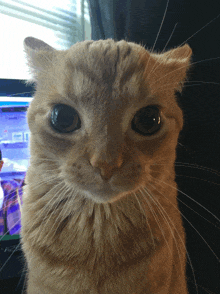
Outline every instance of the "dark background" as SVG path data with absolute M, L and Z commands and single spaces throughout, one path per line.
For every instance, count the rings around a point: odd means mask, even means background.
M 194 201 L 198 202 L 220 219 L 220 102 L 220 84 L 194 83 L 200 85 L 185 87 L 183 94 L 178 95 L 179 101 L 185 115 L 185 124 L 180 136 L 179 144 L 177 150 L 177 162 L 190 163 L 191 166 L 176 166 L 177 182 L 180 190 L 190 196 L 193 200 L 189 199 L 186 195 L 179 193 L 178 197 L 181 211 L 184 216 L 183 220 L 187 236 L 187 248 L 193 266 L 192 270 L 188 259 L 187 271 L 189 294 L 220 294 L 220 224 L 217 219 Z M 90 5 L 92 32 L 92 40 L 112 38 L 118 41 L 124 39 L 145 45 L 147 49 L 153 47 L 167 4 L 167 0 L 89 0 Z M 177 22 L 177 26 L 166 49 L 176 47 L 181 44 L 200 29 L 202 30 L 187 41 L 193 51 L 193 61 L 197 62 L 212 58 L 220 57 L 220 17 L 216 18 L 220 13 L 220 0 L 203 1 L 193 0 L 170 0 L 166 16 L 159 36 L 155 46 L 155 50 L 163 50 Z M 22 275 L 23 259 L 21 251 L 17 250 L 5 268 L 5 276 L 1 278 L 1 293 L 20 293 L 23 286 L 24 279 Z M 216 82 L 220 83 L 220 59 L 214 59 L 195 64 L 190 72 L 190 81 Z M 20 93 L 28 91 L 21 81 L 5 81 L 9 91 Z M 19 239 L 10 243 L 0 242 L 4 258 L 0 257 L 0 262 L 4 262 L 5 254 L 9 254 L 4 248 L 19 243 Z M 193 270 L 198 286 L 198 292 L 196 292 Z M 202 27 L 214 19 L 216 19 L 203 29 Z M 4 87 L 0 84 L 0 92 L 4 91 Z

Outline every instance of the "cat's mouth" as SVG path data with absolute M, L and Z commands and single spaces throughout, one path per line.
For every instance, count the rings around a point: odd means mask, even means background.
M 118 187 L 111 184 L 107 182 L 102 185 L 97 187 L 98 186 L 93 185 L 89 187 L 81 189 L 85 196 L 85 197 L 93 200 L 98 203 L 104 203 L 108 202 L 111 203 L 116 201 L 123 197 L 127 197 L 126 196 L 136 192 L 139 189 L 140 185 L 136 185 L 132 187 L 130 185 L 129 187 L 123 186 Z

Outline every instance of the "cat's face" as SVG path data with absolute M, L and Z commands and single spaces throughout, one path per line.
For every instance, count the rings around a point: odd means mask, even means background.
M 87 41 L 76 44 L 66 51 L 57 51 L 41 41 L 28 37 L 25 41 L 25 46 L 29 61 L 37 86 L 35 96 L 28 110 L 28 121 L 31 134 L 31 161 L 36 168 L 37 162 L 45 160 L 45 165 L 40 164 L 38 171 L 42 178 L 47 178 L 49 169 L 58 181 L 64 181 L 67 187 L 72 187 L 83 197 L 90 198 L 97 202 L 110 202 L 138 189 L 154 179 L 165 179 L 172 175 L 175 158 L 175 152 L 178 136 L 183 124 L 183 116 L 175 98 L 175 90 L 180 90 L 186 74 L 192 52 L 188 45 L 175 49 L 163 54 L 152 54 L 139 45 L 123 41 L 115 42 L 113 40 Z

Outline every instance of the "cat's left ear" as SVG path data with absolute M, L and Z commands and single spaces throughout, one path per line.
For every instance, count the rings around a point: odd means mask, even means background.
M 47 68 L 51 66 L 52 64 L 53 57 L 56 50 L 49 45 L 42 41 L 33 37 L 28 37 L 24 39 L 24 47 L 26 55 L 27 55 L 28 65 L 30 69 L 33 76 L 34 80 L 37 80 L 38 73 L 45 70 Z
M 187 72 L 189 69 L 191 64 L 192 50 L 188 44 L 185 44 L 184 46 L 173 49 L 163 54 L 163 58 L 166 60 L 168 67 L 170 71 L 169 75 L 167 77 L 169 81 L 170 79 L 171 85 L 173 81 L 173 84 L 174 88 L 176 91 L 181 92 L 183 87 L 184 82 L 187 76 Z
M 189 45 L 185 44 L 184 46 L 172 49 L 165 53 L 157 54 L 153 54 L 153 57 L 156 61 L 156 68 L 154 71 L 157 76 L 161 76 L 160 81 L 161 89 L 166 89 L 175 90 L 181 92 L 184 82 L 186 78 L 188 69 L 189 69 L 191 64 L 192 50 Z M 166 87 L 163 85 L 167 85 Z

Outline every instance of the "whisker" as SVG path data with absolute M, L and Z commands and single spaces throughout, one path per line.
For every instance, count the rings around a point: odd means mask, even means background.
M 195 202 L 205 209 L 209 212 L 219 221 L 219 219 L 207 209 L 200 204 L 189 196 L 177 188 L 172 186 L 173 185 L 170 185 L 161 180 L 155 179 L 153 179 L 159 182 L 161 182 L 180 192 L 182 194 L 183 194 L 188 197 Z M 187 221 L 195 230 L 203 240 L 215 256 L 220 263 L 220 260 L 213 250 L 212 249 L 208 244 L 206 241 L 194 226 L 190 223 L 186 217 L 182 214 L 182 215 Z
M 219 223 L 220 221 L 220 219 L 217 217 L 210 211 L 201 204 L 182 191 L 177 188 L 166 183 L 161 180 L 155 179 L 154 177 L 154 180 L 160 181 L 178 191 L 182 194 L 184 195 L 196 203 L 201 207 L 211 214 L 212 216 L 218 220 Z
M 20 242 L 13 251 L 11 255 L 9 257 L 1 268 L 0 267 L 0 272 L 1 272 L 12 256 L 17 250 L 20 245 Z
M 190 39 L 198 33 L 207 26 L 214 21 L 220 16 L 220 13 L 219 15 L 205 25 L 199 30 L 186 40 L 181 44 L 177 47 L 181 47 L 184 44 Z M 158 61 L 160 60 L 157 60 L 154 66 L 151 70 L 149 74 L 148 73 L 148 78 L 149 76 L 152 72 L 156 72 L 155 71 L 161 64 L 162 63 Z M 177 24 L 176 24 L 170 37 L 162 52 L 160 53 L 163 53 L 174 31 Z M 192 64 L 190 65 L 195 64 L 201 62 L 200 60 L 199 62 L 190 63 Z M 155 65 L 159 62 L 159 66 L 158 64 L 156 68 L 155 69 Z M 155 44 L 154 43 L 153 50 L 152 49 L 151 54 L 154 49 Z M 207 60 L 211 60 L 212 59 L 207 59 Z M 206 60 L 202 60 L 205 61 L 206 61 Z M 158 39 L 158 36 L 157 37 Z M 168 56 L 169 58 L 169 55 Z
M 173 34 L 178 23 L 176 23 L 170 36 L 168 40 L 161 53 L 163 53 L 165 50 Z
M 189 261 L 189 263 L 191 267 L 194 278 L 195 286 L 196 284 L 196 290 L 198 294 L 198 287 L 195 276 L 195 271 L 193 267 L 192 262 L 187 249 L 185 244 L 180 235 L 174 224 L 173 223 L 174 228 L 176 231 L 186 251 L 187 256 Z M 155 186 L 149 183 L 147 183 L 155 189 L 164 197 L 165 197 L 174 208 L 179 211 L 179 209 L 175 207 L 171 201 L 163 194 L 159 191 L 158 190 Z M 169 219 L 169 217 L 165 210 L 164 210 L 168 217 Z M 180 213 L 182 216 L 184 215 L 180 212 Z
M 173 226 L 173 227 L 177 233 L 177 230 L 171 219 L 164 208 L 162 206 L 158 200 L 152 196 L 152 194 L 145 188 L 144 188 L 146 192 L 153 202 L 158 204 L 157 207 L 160 211 L 164 219 L 168 225 L 170 229 L 172 235 L 176 245 L 177 251 L 178 249 L 178 254 L 181 266 L 182 273 L 185 274 L 183 269 L 180 256 L 181 256 L 176 239 L 174 235 L 174 233 L 172 229 L 171 228 L 170 224 L 174 225 Z M 167 216 L 170 221 L 170 223 L 168 221 L 165 216 L 164 217 L 163 210 L 166 214 Z M 183 241 L 182 242 L 184 246 L 185 251 L 186 249 L 186 247 Z M 180 239 L 182 239 L 179 234 L 178 232 L 178 234 Z M 161 211 L 162 209 L 163 211 Z
M 158 225 L 158 226 L 160 229 L 163 235 L 165 241 L 167 245 L 170 252 L 170 256 L 172 257 L 172 253 L 168 243 L 166 239 L 162 228 L 159 223 L 161 221 L 159 221 L 157 216 L 155 212 L 154 211 L 154 210 L 151 205 L 148 201 L 146 197 L 144 197 L 144 195 L 141 189 L 139 189 L 143 197 L 143 198 L 147 203 L 147 204 L 149 207 Z
M 157 59 L 153 67 L 147 76 L 147 78 L 149 77 L 152 72 L 153 74 L 160 65 L 161 67 L 162 62 L 159 61 L 159 59 Z M 161 53 L 160 54 L 164 53 L 165 49 L 169 42 L 171 38 L 178 23 L 176 23 L 172 32 L 168 40 Z M 170 52 L 167 57 L 168 58 L 171 54 L 173 52 Z M 152 49 L 151 53 L 153 51 Z
M 41 209 L 41 213 L 38 217 L 38 218 L 40 221 L 40 227 L 45 227 L 43 228 L 44 230 L 47 226 L 47 224 L 52 215 L 56 212 L 56 208 L 58 207 L 59 203 L 59 201 L 58 201 L 55 208 L 54 209 L 53 213 L 51 214 L 50 215 L 45 224 L 44 221 L 48 215 L 49 213 L 49 211 L 46 212 L 47 208 L 52 206 L 51 205 L 50 203 L 48 203 Z M 56 194 L 52 197 L 51 198 L 51 202 L 53 199 L 55 203 L 57 201 L 56 196 L 64 189 L 62 184 L 61 188 L 56 192 Z M 40 236 L 36 234 L 36 237 L 34 241 L 33 242 L 33 243 L 37 243 Z M 45 216 L 42 222 L 41 217 L 44 213 L 45 215 Z M 30 230 L 32 229 L 31 227 Z M 51 194 L 51 191 L 50 192 Z
M 153 241 L 154 249 L 155 251 L 156 248 L 154 240 L 153 235 L 150 224 L 149 225 L 148 219 L 145 212 L 144 211 L 143 207 L 142 207 L 138 198 L 135 192 L 134 194 L 136 199 L 138 203 L 140 208 L 141 208 L 142 211 L 144 216 L 145 216 L 148 226 L 150 230 L 152 241 Z
M 157 81 L 159 81 L 165 77 L 171 74 L 172 74 L 177 71 L 183 69 L 181 68 L 185 68 L 189 66 L 188 64 L 186 65 L 185 65 L 170 72 L 158 79 L 150 86 L 153 86 L 159 82 Z M 191 63 L 191 65 L 193 65 L 207 61 L 219 59 L 220 57 L 215 57 L 217 58 L 212 58 L 206 59 L 199 61 Z
M 164 22 L 164 20 L 166 16 L 167 11 L 169 3 L 169 0 L 168 0 L 166 6 L 165 10 L 161 23 L 160 27 L 158 32 L 153 46 L 151 50 L 150 51 L 151 54 L 153 52 L 157 41 L 161 30 Z M 150 61 L 151 55 L 150 54 L 146 67 L 147 70 L 149 62 Z
M 193 209 L 180 199 L 177 200 L 179 201 L 189 208 L 190 209 L 195 213 L 201 217 L 214 226 L 219 229 L 220 229 L 220 227 L 217 226 L 208 220 L 200 214 Z
M 190 39 L 202 30 L 211 23 L 217 19 L 220 15 L 219 13 L 218 16 L 213 19 L 210 21 L 195 33 L 192 35 L 186 40 L 181 44 L 177 47 L 180 47 L 184 44 Z
M 6 236 L 9 231 L 9 230 L 3 235 L 2 236 L 0 239 L 0 241 Z M 12 228 L 20 222 L 21 218 L 19 220 L 15 222 L 13 227 Z M 40 199 L 39 198 L 36 202 L 36 204 L 40 201 L 42 200 Z M 61 183 L 57 184 L 58 185 L 52 188 L 55 188 Z M 42 197 L 44 197 L 49 193 L 47 193 Z M 36 187 L 38 187 L 40 186 L 36 184 Z
M 185 175 L 176 174 L 176 176 L 183 177 L 192 178 L 190 179 L 195 179 L 210 183 L 217 185 L 220 185 L 220 184 L 210 181 L 196 177 L 189 176 Z
M 169 0 L 167 2 L 167 3 L 163 17 L 159 30 L 157 34 L 156 39 L 155 41 L 151 52 L 153 52 L 157 41 L 161 30 L 165 19 L 169 3 Z
M 18 95 L 27 94 L 31 93 L 30 94 L 34 93 L 30 91 L 26 92 L 18 93 L 7 95 L 7 97 L 12 97 Z M 31 99 L 33 97 L 29 96 L 31 97 L 27 97 Z
M 175 162 L 175 166 L 182 166 L 187 167 L 194 168 L 202 170 L 211 172 L 212 173 L 218 175 L 216 176 L 220 176 L 220 172 L 211 168 L 208 168 L 200 165 L 188 163 L 180 162 Z M 154 165 L 165 165 L 167 164 L 159 163 L 154 163 Z
M 56 218 L 56 219 L 51 228 L 49 233 L 47 234 L 49 235 L 51 231 L 52 231 L 54 227 L 57 223 L 59 219 L 60 215 L 66 216 L 66 214 L 62 212 L 64 212 L 64 210 L 65 204 L 64 206 L 60 211 Z M 62 198 L 61 200 L 65 198 L 63 196 L 64 196 L 72 190 L 71 187 L 66 187 L 66 191 L 63 193 Z M 50 216 L 48 220 L 48 222 L 50 218 L 55 212 L 56 214 L 56 210 L 59 205 L 60 205 L 60 200 L 57 205 L 54 210 L 54 211 Z M 68 206 L 67 204 L 66 211 L 68 211 Z M 54 235 L 56 232 L 55 230 Z M 46 223 L 45 226 L 46 228 Z

